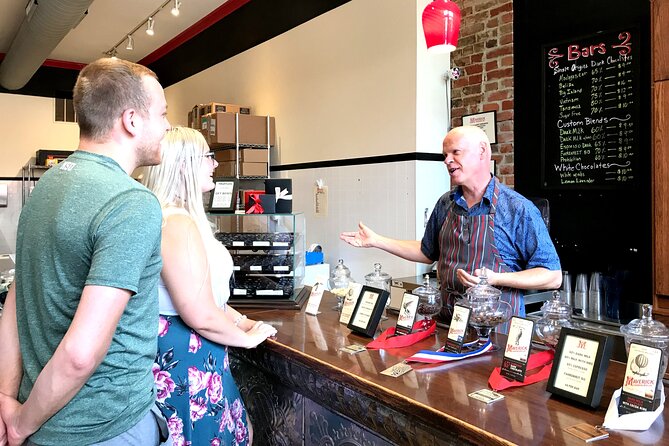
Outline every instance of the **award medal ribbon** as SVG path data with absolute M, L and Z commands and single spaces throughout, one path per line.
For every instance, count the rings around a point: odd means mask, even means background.
M 493 371 L 488 382 L 492 389 L 496 391 L 502 390 L 511 387 L 515 387 L 528 385 L 548 379 L 550 374 L 555 353 L 551 350 L 531 354 L 528 359 L 526 371 L 538 369 L 534 374 L 526 375 L 524 382 L 509 380 L 500 374 L 501 368 L 497 366 Z
M 368 349 L 378 349 L 399 348 L 412 345 L 430 336 L 435 332 L 436 324 L 434 320 L 429 321 L 423 320 L 414 323 L 412 330 L 416 330 L 417 331 L 404 335 L 395 335 L 395 327 L 391 327 L 387 329 L 374 340 L 365 346 Z
M 460 353 L 455 353 L 445 352 L 443 347 L 436 351 L 426 350 L 421 350 L 405 360 L 407 362 L 436 363 L 446 362 L 460 360 L 484 354 L 492 350 L 494 346 L 490 339 L 480 347 L 474 350 L 470 350 Z M 479 341 L 475 341 L 463 346 L 470 347 L 474 345 Z

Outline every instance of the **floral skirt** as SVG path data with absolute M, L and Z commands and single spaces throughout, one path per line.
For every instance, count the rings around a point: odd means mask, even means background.
M 247 414 L 237 386 L 230 371 L 227 347 L 210 341 L 199 335 L 186 325 L 179 316 L 161 316 L 158 336 L 158 351 L 153 368 L 154 379 L 157 389 L 157 404 L 167 421 L 174 446 L 191 446 L 248 445 L 249 435 L 247 423 Z

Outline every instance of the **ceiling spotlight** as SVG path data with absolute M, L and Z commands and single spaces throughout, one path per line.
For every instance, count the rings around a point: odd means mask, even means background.
M 151 36 L 155 35 L 154 34 L 154 21 L 153 17 L 149 17 L 147 21 L 147 26 L 146 33 Z
M 127 41 L 126 50 L 134 50 L 134 40 L 132 36 L 133 35 L 127 35 Z
M 174 0 L 174 6 L 171 10 L 171 14 L 176 17 L 179 16 L 180 12 L 179 7 L 180 9 L 181 3 L 181 1 L 179 0 Z

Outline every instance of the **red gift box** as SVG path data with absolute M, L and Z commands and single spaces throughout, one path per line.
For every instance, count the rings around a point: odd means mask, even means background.
M 260 214 L 264 213 L 260 197 L 265 194 L 265 190 L 244 190 L 244 206 L 246 214 Z

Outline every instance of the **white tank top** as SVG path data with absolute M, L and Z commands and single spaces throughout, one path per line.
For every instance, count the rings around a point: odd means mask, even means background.
M 222 308 L 226 305 L 230 294 L 229 284 L 233 269 L 233 261 L 231 256 L 225 246 L 213 238 L 204 236 L 202 239 L 205 244 L 209 259 L 210 274 L 212 285 L 216 281 L 216 286 L 212 286 L 215 300 L 217 305 Z M 165 315 L 179 315 L 173 304 L 172 299 L 161 277 L 158 284 L 159 310 L 160 314 Z M 164 221 L 171 215 L 178 214 L 189 215 L 185 209 L 171 206 L 163 209 L 163 219 Z M 217 294 L 214 290 L 218 290 Z

